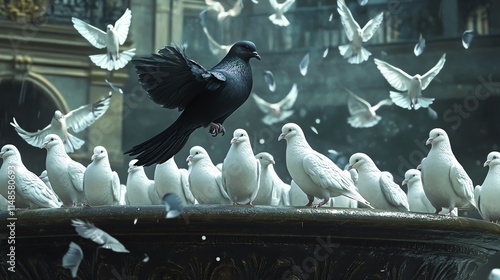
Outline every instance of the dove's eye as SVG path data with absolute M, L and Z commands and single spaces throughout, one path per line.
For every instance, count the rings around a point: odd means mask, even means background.
M 53 141 L 56 139 L 52 138 L 49 140 Z
M 195 152 L 196 155 L 200 153 L 199 152 Z
M 243 137 L 244 135 L 245 134 L 240 134 L 240 137 Z
M 293 129 L 288 129 L 288 132 L 291 132 L 292 130 Z
M 102 153 L 105 151 L 101 150 L 101 154 Z

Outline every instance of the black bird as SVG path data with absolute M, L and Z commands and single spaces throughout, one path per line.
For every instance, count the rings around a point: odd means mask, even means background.
M 208 71 L 201 65 L 187 57 L 185 53 L 186 46 L 173 45 L 165 47 L 156 54 L 146 57 L 133 59 L 132 62 L 135 66 L 140 82 L 152 100 L 163 107 L 171 109 L 177 108 L 182 112 L 174 123 L 170 125 L 167 129 L 150 139 L 133 147 L 124 153 L 135 157 L 139 160 L 134 164 L 147 166 L 157 163 L 165 162 L 173 156 L 184 146 L 192 132 L 201 127 L 210 127 L 209 132 L 214 136 L 226 133 L 222 123 L 247 100 L 251 92 L 253 81 L 252 72 L 249 60 L 254 57 L 260 60 L 260 56 L 257 52 L 255 44 L 249 41 L 241 41 L 234 44 L 226 56 L 215 66 Z

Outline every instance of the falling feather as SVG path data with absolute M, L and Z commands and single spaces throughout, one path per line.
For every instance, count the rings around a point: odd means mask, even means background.
M 273 73 L 271 71 L 267 70 L 265 71 L 264 72 L 264 79 L 269 88 L 269 89 L 271 92 L 275 92 L 276 88 L 276 85 Z
M 178 217 L 182 212 L 184 207 L 181 200 L 180 200 L 179 196 L 174 193 L 168 193 L 163 196 L 162 201 L 165 206 L 167 212 L 166 217 L 167 219 L 172 218 Z
M 307 53 L 303 58 L 300 63 L 299 68 L 300 68 L 300 72 L 304 77 L 307 74 L 309 62 L 309 53 Z
M 316 134 L 318 134 L 318 133 L 317 129 L 313 126 L 310 127 L 312 131 Z
M 67 253 L 63 256 L 62 261 L 62 265 L 63 267 L 71 270 L 71 274 L 73 278 L 76 278 L 79 266 L 83 258 L 83 252 L 81 248 L 77 243 L 71 242 L 68 249 Z
M 333 12 L 332 12 L 329 17 L 329 21 L 330 23 L 333 19 Z
M 358 0 L 358 2 L 361 6 L 365 6 L 368 2 L 368 0 Z
M 327 47 L 323 53 L 323 58 L 325 58 L 328 54 L 329 48 Z
M 145 257 L 143 258 L 142 262 L 146 263 L 147 262 L 148 262 L 150 258 L 149 257 L 147 254 L 144 254 Z
M 463 33 L 462 38 L 462 44 L 465 49 L 468 49 L 470 44 L 472 41 L 474 36 L 474 32 L 471 30 L 467 30 Z
M 428 109 L 428 114 L 431 119 L 436 120 L 438 117 L 438 113 L 429 106 Z
M 422 35 L 423 34 L 420 34 L 420 38 L 418 42 L 417 43 L 414 48 L 414 52 L 415 56 L 418 56 L 422 54 L 424 50 L 426 45 L 425 40 Z

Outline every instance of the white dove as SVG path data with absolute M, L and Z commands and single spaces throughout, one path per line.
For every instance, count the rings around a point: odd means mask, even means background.
M 402 183 L 402 186 L 406 184 L 408 188 L 408 192 L 407 196 L 410 209 L 410 211 L 414 212 L 431 213 L 435 213 L 435 209 L 430 202 L 426 196 L 424 192 L 421 180 L 421 172 L 416 169 L 410 169 L 406 171 L 404 176 L 405 178 Z
M 50 124 L 41 130 L 34 132 L 28 132 L 20 127 L 15 118 L 11 124 L 19 135 L 29 144 L 37 148 L 41 148 L 45 138 L 48 134 L 56 134 L 62 139 L 67 153 L 72 153 L 82 147 L 85 141 L 78 138 L 68 132 L 70 128 L 77 133 L 82 131 L 92 124 L 106 112 L 110 104 L 111 92 L 108 96 L 103 98 L 93 104 L 88 104 L 71 111 L 64 115 L 61 111 L 56 110 Z
M 9 202 L 4 196 L 0 194 L 0 211 L 7 211 L 9 207 Z
M 341 45 L 338 47 L 341 55 L 351 64 L 358 64 L 368 60 L 371 53 L 363 47 L 363 42 L 367 42 L 374 34 L 383 21 L 383 12 L 380 13 L 372 19 L 362 28 L 360 26 L 354 19 L 350 11 L 343 0 L 337 0 L 337 10 L 341 18 L 341 21 L 348 39 L 350 43 L 345 45 Z
M 90 206 L 99 206 L 120 205 L 121 189 L 119 175 L 114 171 L 112 171 L 109 161 L 107 150 L 101 146 L 96 146 L 93 151 L 93 154 L 91 158 L 92 162 L 87 167 L 85 171 L 83 181 L 85 196 Z
M 71 242 L 68 249 L 67 253 L 63 256 L 62 261 L 62 267 L 69 269 L 70 269 L 73 278 L 76 278 L 79 266 L 83 258 L 83 252 L 81 248 L 77 243 Z
M 211 0 L 205 0 L 205 4 L 208 5 L 208 8 L 217 12 L 217 20 L 220 22 L 227 18 L 228 17 L 234 17 L 238 16 L 241 12 L 244 6 L 242 0 L 237 0 L 232 8 L 227 10 L 224 7 L 220 2 Z
M 65 150 L 64 145 L 60 137 L 55 134 L 50 134 L 45 137 L 42 147 L 47 150 L 46 163 L 47 176 L 53 189 L 65 206 L 76 206 L 79 204 L 86 204 L 85 194 L 83 190 L 83 178 L 86 168 L 80 163 L 75 161 L 68 156 Z
M 79 235 L 83 237 L 91 240 L 101 245 L 100 247 L 114 251 L 114 252 L 129 253 L 129 251 L 115 238 L 110 235 L 104 231 L 94 226 L 94 224 L 77 219 L 72 219 L 72 226 L 74 226 L 76 231 Z
M 286 150 L 286 163 L 288 171 L 292 178 L 303 191 L 307 194 L 309 201 L 306 206 L 311 206 L 315 197 L 323 199 L 316 207 L 319 207 L 329 202 L 330 197 L 335 197 L 343 195 L 356 200 L 370 207 L 370 203 L 361 195 L 358 192 L 349 174 L 341 169 L 326 156 L 312 149 L 308 143 L 301 128 L 296 123 L 287 123 L 282 128 L 282 132 L 277 141 L 285 139 L 287 143 Z
M 488 154 L 487 159 L 484 164 L 485 168 L 488 165 L 489 169 L 482 185 L 478 185 L 474 190 L 476 204 L 479 212 L 483 219 L 495 222 L 500 222 L 500 152 L 494 151 Z
M 128 35 L 132 15 L 130 9 L 127 8 L 123 15 L 115 22 L 114 26 L 108 23 L 106 32 L 83 21 L 77 18 L 72 17 L 73 26 L 90 44 L 99 49 L 107 48 L 107 52 L 105 54 L 91 55 L 89 56 L 92 62 L 103 69 L 107 69 L 108 71 L 117 70 L 124 67 L 132 58 L 135 54 L 135 48 L 119 53 L 119 46 L 123 45 Z
M 492 269 L 489 275 L 487 280 L 500 280 L 500 268 L 496 268 Z
M 146 174 L 143 166 L 138 166 L 134 165 L 138 160 L 134 159 L 129 162 L 128 174 L 126 183 L 126 187 L 125 200 L 127 205 L 161 205 L 161 199 L 155 188 L 154 181 L 149 179 Z
M 244 129 L 236 129 L 233 134 L 230 148 L 223 162 L 222 171 L 222 180 L 224 188 L 234 204 L 241 203 L 252 204 L 259 190 L 260 184 L 260 163 L 254 156 L 249 137 L 247 133 Z
M 221 60 L 229 51 L 233 45 L 234 44 L 227 45 L 223 45 L 219 43 L 212 37 L 207 28 L 205 18 L 207 10 L 208 9 L 206 9 L 199 13 L 200 24 L 208 40 L 208 44 L 209 48 L 213 55 L 217 56 Z
M 309 202 L 309 198 L 308 197 L 304 192 L 295 182 L 295 181 L 291 180 L 290 187 L 289 195 L 290 203 L 291 206 L 303 206 Z M 323 207 L 332 207 L 333 205 L 333 199 L 330 199 L 330 201 L 322 206 Z M 318 204 L 323 200 L 314 197 L 313 204 Z
M 259 160 L 261 169 L 260 174 L 260 185 L 258 193 L 254 201 L 254 204 L 278 206 L 279 205 L 289 205 L 289 194 L 290 186 L 282 181 L 277 174 L 273 167 L 275 163 L 274 158 L 272 155 L 266 152 L 261 152 L 254 157 Z
M 187 161 L 191 162 L 191 171 L 189 175 L 189 183 L 192 194 L 200 204 L 232 204 L 227 193 L 223 187 L 221 171 L 215 166 L 206 150 L 200 146 L 195 146 L 190 149 L 190 154 L 187 159 Z
M 292 88 L 285 98 L 280 101 L 276 103 L 270 103 L 264 100 L 255 94 L 256 93 L 251 94 L 260 110 L 266 114 L 262 119 L 262 122 L 268 125 L 283 121 L 292 115 L 295 111 L 291 110 L 298 96 L 298 92 L 297 85 L 293 84 Z
M 269 20 L 275 25 L 284 27 L 289 25 L 290 23 L 286 17 L 284 15 L 292 6 L 295 2 L 295 0 L 286 0 L 282 3 L 277 3 L 277 0 L 269 0 L 269 2 L 274 11 L 274 13 L 273 14 L 269 16 Z
M 402 70 L 389 64 L 386 62 L 375 58 L 374 61 L 381 73 L 392 87 L 402 92 L 390 91 L 390 96 L 394 103 L 399 106 L 410 110 L 413 109 L 426 108 L 433 103 L 434 98 L 423 97 L 421 92 L 426 89 L 434 77 L 438 74 L 445 64 L 446 58 L 446 54 L 443 54 L 437 64 L 422 76 L 418 74 L 411 76 Z
M 40 173 L 39 177 L 49 188 L 53 190 L 52 186 L 51 185 L 50 181 L 48 177 L 47 172 L 46 170 L 43 170 L 41 174 Z
M 435 128 L 430 131 L 428 140 L 426 141 L 426 145 L 431 144 L 432 146 L 426 158 L 421 163 L 421 174 L 424 191 L 427 197 L 436 210 L 437 215 L 443 208 L 448 208 L 450 212 L 456 207 L 460 209 L 470 209 L 477 208 L 474 199 L 474 187 L 472 181 L 462 166 L 455 157 L 452 150 L 447 133 L 443 129 Z
M 7 144 L 0 149 L 0 157 L 4 160 L 0 172 L 0 176 L 2 195 L 6 197 L 9 186 L 15 186 L 15 204 L 16 208 L 22 207 L 21 205 L 25 206 L 26 201 L 30 208 L 61 208 L 61 203 L 56 194 L 35 174 L 27 169 L 22 162 L 21 155 L 18 150 L 14 145 Z
M 380 170 L 369 156 L 363 153 L 355 153 L 350 157 L 348 169 L 356 169 L 358 173 L 358 179 L 356 186 L 363 197 L 367 197 L 373 207 L 377 209 L 407 211 L 409 210 L 409 206 L 406 194 L 404 192 L 388 175 Z
M 155 187 L 157 191 L 160 198 L 162 198 L 165 194 L 170 193 L 174 193 L 180 197 L 182 204 L 195 204 L 196 200 L 191 191 L 189 185 L 189 172 L 185 169 L 179 169 L 173 157 L 163 163 L 157 164 L 155 168 L 154 177 Z
M 375 126 L 382 118 L 375 113 L 381 106 L 387 105 L 391 105 L 394 103 L 389 99 L 385 99 L 372 106 L 365 100 L 361 98 L 348 89 L 344 89 L 350 94 L 348 101 L 348 109 L 351 116 L 346 119 L 350 125 L 355 128 L 365 128 Z

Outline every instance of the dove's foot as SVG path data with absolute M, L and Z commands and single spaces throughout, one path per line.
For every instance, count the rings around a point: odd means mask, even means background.
M 436 208 L 436 212 L 433 214 L 437 214 L 440 215 L 438 214 L 442 211 L 442 207 L 438 207 L 440 208 Z
M 244 205 L 246 205 L 253 206 L 252 201 L 249 201 L 249 202 Z
M 328 199 L 325 199 L 321 202 L 314 206 L 316 208 L 318 208 L 324 205 L 329 202 L 330 198 L 326 198 Z
M 307 207 L 311 207 L 313 203 L 314 199 L 314 198 L 313 196 L 309 196 L 308 194 L 307 198 L 308 196 L 308 203 L 304 206 Z
M 218 123 L 210 123 L 209 128 L 209 133 L 211 133 L 213 137 L 217 136 L 219 134 L 225 135 L 225 129 L 222 124 Z

